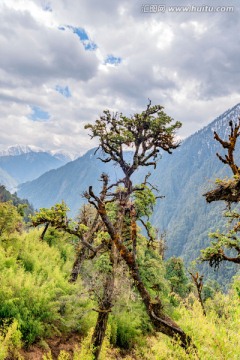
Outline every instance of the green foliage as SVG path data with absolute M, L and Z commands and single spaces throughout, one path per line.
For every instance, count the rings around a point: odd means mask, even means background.
M 15 319 L 8 327 L 5 323 L 0 329 L 0 360 L 4 360 L 9 357 L 8 356 L 12 355 L 15 359 L 19 359 L 20 360 L 20 357 L 17 350 L 21 348 L 22 344 L 21 339 L 21 333 L 19 330 L 18 322 Z
M 170 291 L 168 282 L 165 278 L 165 266 L 160 255 L 158 254 L 156 250 L 151 247 L 146 247 L 148 246 L 142 244 L 139 248 L 138 261 L 140 270 L 140 274 L 143 281 L 145 285 L 149 291 L 153 296 L 159 296 L 161 293 L 161 297 L 167 304 L 168 302 L 167 298 Z
M 125 212 L 125 217 L 119 227 L 119 238 L 126 240 L 136 237 L 137 245 L 126 249 L 125 264 L 119 255 L 124 254 L 121 247 L 115 259 L 118 264 L 115 275 L 114 302 L 115 306 L 111 308 L 110 321 L 101 355 L 102 359 L 108 358 L 108 351 L 111 343 L 127 350 L 135 351 L 135 355 L 142 359 L 192 359 L 233 358 L 240 350 L 236 334 L 239 329 L 239 280 L 235 280 L 234 289 L 227 295 L 214 291 L 212 284 L 205 286 L 205 297 L 208 316 L 203 317 L 202 310 L 198 301 L 193 294 L 187 295 L 189 289 L 182 259 L 172 257 L 165 264 L 156 250 L 152 241 L 147 244 L 145 239 L 136 231 L 135 220 L 152 215 L 155 198 L 151 190 L 146 185 L 146 179 L 140 191 L 132 185 L 130 177 L 139 166 L 155 165 L 159 147 L 169 152 L 178 146 L 174 141 L 174 131 L 180 127 L 179 123 L 168 126 L 173 120 L 165 114 L 160 106 L 152 107 L 150 103 L 146 111 L 128 118 L 122 115 L 111 115 L 108 110 L 95 125 L 86 125 L 90 129 L 93 137 L 100 137 L 100 146 L 109 156 L 104 162 L 113 160 L 120 165 L 126 177 L 108 188 L 117 187 L 116 193 L 106 194 L 108 201 L 107 214 L 115 227 L 119 216 Z M 15 213 L 1 212 L 5 218 L 4 225 L 9 223 L 14 230 L 6 227 L 2 232 L 0 258 L 0 324 L 9 326 L 0 338 L 3 351 L 0 356 L 6 356 L 7 352 L 20 346 L 20 336 L 28 345 L 40 338 L 64 331 L 78 330 L 84 337 L 80 349 L 75 349 L 73 359 L 93 360 L 92 327 L 96 320 L 96 312 L 91 311 L 97 304 L 101 304 L 104 292 L 103 284 L 112 268 L 109 258 L 107 243 L 110 238 L 106 235 L 107 221 L 98 225 L 96 233 L 87 238 L 88 231 L 95 214 L 95 209 L 87 219 L 88 209 L 80 214 L 77 223 L 66 217 L 68 209 L 65 203 L 57 204 L 49 209 L 43 208 L 31 218 L 33 225 L 50 225 L 44 241 L 39 241 L 39 231 L 34 231 L 21 235 L 15 233 L 14 219 L 25 210 L 22 204 L 16 209 L 11 203 L 4 203 L 2 209 L 14 209 Z M 150 292 L 148 310 L 154 302 L 162 306 L 163 311 L 178 320 L 183 331 L 190 335 L 197 349 L 189 348 L 187 353 L 180 347 L 180 343 L 171 341 L 162 335 L 158 336 L 157 343 L 151 336 L 153 329 L 136 289 L 140 285 Z M 68 280 L 74 257 L 73 249 L 68 242 L 76 243 L 76 237 L 81 240 L 83 245 L 86 238 L 90 241 L 81 271 L 81 276 L 76 285 L 69 284 Z M 220 234 L 215 246 L 219 246 L 217 254 L 220 254 L 223 246 L 236 249 L 240 246 L 237 238 L 225 238 Z M 132 164 L 124 161 L 122 145 L 135 147 Z M 86 196 L 96 206 L 104 203 L 104 187 L 99 199 L 90 189 Z M 150 239 L 155 239 L 156 235 L 151 224 L 147 221 L 145 228 Z M 69 360 L 69 355 L 65 352 L 61 352 L 57 360 Z M 136 249 L 137 266 L 131 266 L 135 260 L 130 251 Z M 91 247 L 103 243 L 98 253 Z M 50 352 L 43 358 L 49 360 L 53 357 Z M 139 269 L 140 276 L 130 278 Z M 146 346 L 143 336 L 148 339 L 150 346 Z M 124 211 L 118 211 L 122 200 Z M 99 206 L 99 214 L 105 210 Z M 6 233 L 9 241 L 3 241 Z M 129 231 L 124 233 L 124 225 Z M 179 300 L 174 303 L 173 296 Z M 169 296 L 170 291 L 175 294 Z M 124 187 L 117 186 L 123 183 Z
M 33 214 L 34 210 L 32 206 L 29 204 L 28 200 L 19 198 L 16 193 L 12 194 L 7 190 L 6 190 L 5 186 L 1 185 L 0 186 L 0 203 L 3 202 L 11 202 L 18 210 L 19 214 L 23 217 L 25 221 L 28 221 L 28 218 L 30 214 Z
M 219 292 L 220 292 L 220 286 L 218 282 L 214 280 L 207 280 L 206 283 L 203 284 L 202 295 L 203 301 L 206 301 L 208 298 L 213 299 L 216 293 Z
M 22 218 L 20 214 L 18 212 L 16 207 L 10 202 L 0 202 L 0 236 L 8 236 L 13 233 L 17 230 L 20 231 L 22 226 Z
M 144 111 L 140 114 L 136 114 L 130 118 L 125 116 L 121 113 L 112 116 L 109 110 L 105 110 L 103 116 L 98 120 L 96 120 L 95 125 L 88 124 L 84 127 L 87 129 L 91 129 L 93 136 L 101 136 L 108 139 L 109 145 L 113 147 L 117 147 L 121 144 L 129 145 L 135 141 L 135 132 L 140 130 L 148 134 L 150 143 L 151 138 L 150 134 L 156 134 L 159 138 L 165 130 L 169 136 L 173 131 L 182 125 L 178 122 L 171 126 L 165 127 L 172 122 L 172 118 L 171 118 L 164 113 L 162 106 L 156 105 L 158 106 L 152 106 L 149 111 Z
M 143 185 L 139 185 L 140 191 L 135 191 L 133 195 L 134 202 L 136 213 L 137 219 L 138 219 L 145 216 L 148 217 L 152 215 L 154 206 L 156 203 L 156 198 L 152 190 L 146 185 L 142 184 Z
M 96 258 L 96 261 L 94 261 L 94 269 L 99 272 L 105 274 L 111 271 L 112 267 L 111 263 L 110 265 L 109 257 L 107 253 L 104 253 L 102 254 Z
M 114 314 L 114 317 L 110 323 L 113 324 L 113 334 L 112 341 L 114 338 L 114 344 L 120 347 L 120 348 L 129 349 L 136 345 L 136 344 L 140 342 L 140 338 L 142 337 L 143 333 L 142 323 L 141 316 L 139 312 L 139 307 L 137 312 L 137 309 L 130 311 L 122 311 L 118 314 Z
M 30 233 L 11 237 L 8 242 L 1 245 L 0 260 L 0 280 L 1 284 L 0 293 L 0 322 L 9 321 L 13 319 L 17 319 L 24 341 L 28 344 L 34 342 L 38 338 L 47 336 L 58 331 L 63 331 L 73 328 L 77 328 L 81 329 L 81 321 L 78 320 L 84 316 L 84 312 L 91 306 L 91 301 L 86 304 L 86 296 L 79 298 L 78 294 L 82 287 L 77 288 L 68 283 L 68 277 L 70 272 L 73 259 L 73 254 L 70 245 L 64 244 L 64 238 L 61 245 L 57 248 L 51 247 L 45 242 L 39 242 L 39 231 L 31 231 Z M 65 249 L 66 257 L 64 260 L 62 256 L 61 246 Z
M 42 208 L 32 216 L 30 218 L 33 225 L 34 226 L 40 225 L 42 224 L 49 223 L 52 225 L 56 223 L 57 224 L 64 224 L 66 217 L 67 211 L 69 210 L 67 206 L 63 201 L 61 204 L 57 204 L 53 206 L 49 209 L 50 208 Z
M 201 254 L 200 261 L 208 261 L 210 266 L 213 267 L 218 268 L 222 261 L 237 261 L 240 263 L 239 253 L 240 245 L 240 239 L 236 235 L 235 231 L 230 231 L 226 234 L 221 233 L 219 232 L 211 233 L 208 235 L 216 241 L 212 241 L 210 246 L 202 250 L 201 249 Z M 232 253 L 236 256 L 229 256 L 226 251 L 228 249 L 232 250 Z
M 186 296 L 189 291 L 189 289 L 188 282 L 189 282 L 185 272 L 183 260 L 180 258 L 172 257 L 166 261 L 166 278 L 170 283 L 171 291 L 177 294 L 181 297 L 182 297 Z
M 228 218 L 232 227 L 226 235 L 218 232 L 209 235 L 216 240 L 212 242 L 211 246 L 203 250 L 201 256 L 201 261 L 208 261 L 211 267 L 217 268 L 222 261 L 225 261 L 240 264 L 240 241 L 236 234 L 240 229 L 240 216 L 239 209 L 232 210 L 231 208 L 232 204 L 240 203 L 239 191 L 240 169 L 236 164 L 234 157 L 235 147 L 240 134 L 239 130 L 240 126 L 240 119 L 238 124 L 234 123 L 230 119 L 229 124 L 230 128 L 228 138 L 229 141 L 221 139 L 221 137 L 214 131 L 214 138 L 221 144 L 224 149 L 227 149 L 227 154 L 224 158 L 217 153 L 217 156 L 221 162 L 228 165 L 231 169 L 234 175 L 232 178 L 226 178 L 222 180 L 218 179 L 216 182 L 218 187 L 204 194 L 207 202 L 217 201 L 221 200 L 227 203 L 229 211 L 225 212 L 224 216 Z M 234 256 L 229 256 L 227 249 L 232 249 L 230 254 Z
M 66 352 L 67 351 L 61 350 L 57 359 L 58 360 L 71 360 L 71 356 Z M 48 354 L 43 355 L 43 356 L 42 360 L 53 360 L 52 353 L 50 352 L 46 353 Z
M 240 329 L 239 322 L 240 308 L 239 299 L 234 289 L 228 294 L 223 294 L 217 293 L 213 299 L 209 299 L 206 303 L 206 308 L 207 316 L 203 315 L 200 303 L 192 294 L 182 302 L 178 308 L 178 322 L 188 332 L 197 348 L 197 353 L 191 348 L 186 352 L 175 343 L 163 335 L 159 334 L 154 337 L 148 338 L 146 346 L 136 348 L 134 355 L 138 358 L 144 360 L 180 360 L 193 360 L 202 359 L 206 360 L 217 359 L 238 359 L 240 351 L 239 334 Z M 239 280 L 235 280 L 235 286 Z
M 151 106 L 151 101 L 145 110 L 139 114 L 135 114 L 131 117 L 127 117 L 122 114 L 111 114 L 109 110 L 105 110 L 100 118 L 96 120 L 94 125 L 88 124 L 84 127 L 91 130 L 91 138 L 99 137 L 99 145 L 108 157 L 102 160 L 105 162 L 113 161 L 120 165 L 126 176 L 130 176 L 140 166 L 156 165 L 155 158 L 156 160 L 160 148 L 171 153 L 171 150 L 176 148 L 179 144 L 174 140 L 175 131 L 181 127 L 181 122 L 172 123 L 173 119 L 164 113 L 162 105 Z M 123 146 L 130 146 L 134 148 L 134 156 L 132 166 L 125 160 L 123 154 Z
M 93 329 L 90 329 L 89 333 L 88 334 L 82 342 L 81 345 L 80 349 L 75 351 L 74 354 L 73 360 L 77 360 L 81 359 L 88 360 L 94 360 L 93 352 L 93 348 L 91 342 L 92 337 L 93 333 Z

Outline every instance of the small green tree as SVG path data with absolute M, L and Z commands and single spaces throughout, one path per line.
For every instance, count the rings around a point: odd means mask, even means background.
M 59 204 L 56 204 L 49 209 L 47 208 L 42 208 L 32 216 L 30 218 L 33 226 L 45 225 L 40 239 L 43 239 L 49 226 L 56 228 L 74 236 L 77 240 L 76 245 L 76 255 L 69 281 L 72 282 L 76 282 L 78 276 L 80 271 L 81 264 L 84 259 L 93 257 L 107 245 L 104 239 L 94 248 L 94 240 L 98 232 L 102 229 L 99 220 L 99 216 L 94 209 L 94 215 L 88 210 L 86 215 L 86 207 L 84 206 L 77 221 L 73 221 L 72 219 L 68 218 L 67 213 L 69 210 L 66 204 L 63 202 Z
M 166 279 L 170 281 L 171 291 L 181 296 L 182 297 L 186 296 L 189 290 L 188 283 L 189 282 L 185 272 L 183 261 L 181 258 L 172 257 L 166 261 Z
M 2 235 L 8 236 L 16 231 L 21 231 L 22 225 L 22 217 L 19 213 L 17 208 L 10 202 L 0 202 L 0 236 L 4 236 Z

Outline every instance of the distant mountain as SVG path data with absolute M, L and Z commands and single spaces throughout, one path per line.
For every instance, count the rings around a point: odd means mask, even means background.
M 0 167 L 12 177 L 19 184 L 27 181 L 32 180 L 38 177 L 42 174 L 51 169 L 58 168 L 66 163 L 47 153 L 41 152 L 35 153 L 37 152 L 31 152 L 19 155 L 11 156 L 0 156 Z
M 10 146 L 3 150 L 0 150 L 0 156 L 15 156 L 25 154 L 31 152 L 44 152 L 44 150 L 42 148 L 31 145 L 21 145 L 17 144 L 17 145 Z
M 7 172 L 0 168 L 0 184 L 6 186 L 7 188 L 11 190 L 16 188 L 17 184 L 17 181 L 8 174 Z
M 95 151 L 94 148 L 81 157 L 73 161 L 58 169 L 49 171 L 33 181 L 23 184 L 18 187 L 18 195 L 25 197 L 37 208 L 51 206 L 58 202 L 65 201 L 71 210 L 71 215 L 76 215 L 80 207 L 85 201 L 82 197 L 82 193 L 88 189 L 89 185 L 92 185 L 97 192 L 101 189 L 100 175 L 104 172 L 108 173 L 111 179 L 117 180 L 122 171 L 109 164 L 102 163 L 97 157 L 99 155 L 94 155 Z
M 66 152 L 56 151 L 48 152 L 38 147 L 30 145 L 26 146 L 20 145 L 14 145 L 4 150 L 0 151 L 0 183 L 6 186 L 8 190 L 13 191 L 19 183 L 21 183 L 32 180 L 38 177 L 44 173 L 52 169 L 55 169 L 64 165 L 68 162 L 72 160 L 72 155 Z
M 199 256 L 199 250 L 209 243 L 208 233 L 222 226 L 225 222 L 221 215 L 224 208 L 224 204 L 213 203 L 208 205 L 202 195 L 213 185 L 216 178 L 221 178 L 230 174 L 226 166 L 221 163 L 216 156 L 216 152 L 223 153 L 221 146 L 213 138 L 213 131 L 216 130 L 221 137 L 226 138 L 229 131 L 229 120 L 237 121 L 240 114 L 240 103 L 220 116 L 207 126 L 183 141 L 182 145 L 170 155 L 166 153 L 162 154 L 162 158 L 159 162 L 156 170 L 152 170 L 151 182 L 159 188 L 160 194 L 166 197 L 158 201 L 152 220 L 161 232 L 166 230 L 167 236 L 168 256 L 181 256 L 189 261 Z M 83 202 L 81 195 L 91 184 L 96 189 L 100 189 L 99 177 L 103 171 L 109 173 L 113 180 L 117 179 L 120 171 L 112 165 L 101 163 L 94 154 L 94 149 L 78 159 L 56 170 L 52 170 L 33 181 L 19 186 L 18 195 L 28 199 L 37 208 L 50 206 L 57 202 L 64 200 L 71 209 L 71 214 L 75 215 Z M 137 173 L 135 180 L 139 183 L 150 169 L 143 169 Z M 232 273 L 234 269 L 230 267 L 228 272 Z M 237 148 L 237 156 L 240 152 Z
M 69 151 L 61 150 L 62 149 L 54 150 L 48 150 L 32 145 L 23 145 L 15 144 L 17 145 L 10 146 L 3 150 L 0 150 L 0 157 L 3 156 L 15 156 L 29 153 L 33 152 L 36 153 L 40 153 L 42 152 L 47 153 L 60 160 L 64 163 L 74 160 L 78 157 L 80 156 L 75 153 L 70 153 Z
M 223 155 L 226 154 L 221 146 L 214 138 L 214 130 L 219 134 L 221 138 L 227 139 L 229 132 L 229 120 L 238 121 L 240 114 L 240 104 L 239 104 L 227 111 L 201 130 L 186 139 L 182 144 L 172 155 L 164 154 L 163 158 L 159 162 L 157 171 L 153 172 L 151 181 L 159 186 L 160 192 L 166 197 L 158 201 L 154 213 L 153 222 L 160 230 L 160 232 L 166 231 L 167 247 L 168 245 L 167 256 L 181 256 L 188 262 L 196 258 L 200 255 L 200 250 L 209 244 L 209 233 L 225 227 L 226 221 L 222 215 L 225 208 L 226 204 L 222 202 L 207 204 L 203 194 L 215 185 L 215 179 L 233 175 L 227 167 L 216 157 L 216 151 Z M 206 263 L 203 267 L 205 273 L 211 273 L 212 278 L 216 276 L 230 278 L 235 271 L 233 267 L 226 264 L 220 268 L 225 270 L 215 275 Z M 240 145 L 236 150 L 236 159 L 240 159 Z
M 222 138 L 226 139 L 229 133 L 229 120 L 236 122 L 240 115 L 240 103 L 233 108 L 227 111 L 201 130 L 186 139 L 182 144 L 172 155 L 164 154 L 163 159 L 159 161 L 158 170 L 153 173 L 151 181 L 159 186 L 160 192 L 166 197 L 158 202 L 153 218 L 154 223 L 167 233 L 170 254 L 176 253 L 177 255 L 191 254 L 193 258 L 197 253 L 196 242 L 204 242 L 204 238 L 206 239 L 210 228 L 216 229 L 215 223 L 218 223 L 215 218 L 219 212 L 219 208 L 224 209 L 225 204 L 221 203 L 217 203 L 207 204 L 202 194 L 213 187 L 216 178 L 223 178 L 226 176 L 232 176 L 227 166 L 224 166 L 216 156 L 216 151 L 224 155 L 224 151 L 221 146 L 214 138 L 213 132 L 216 131 Z M 239 145 L 236 151 L 236 157 L 239 158 L 240 152 Z
M 48 152 L 50 153 L 50 154 L 61 161 L 65 162 L 66 163 L 74 160 L 81 156 L 75 153 L 71 153 L 67 151 L 61 150 L 53 150 Z

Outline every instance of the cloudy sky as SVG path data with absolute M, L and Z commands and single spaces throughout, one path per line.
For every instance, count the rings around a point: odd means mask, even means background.
M 185 0 L 164 0 L 160 2 L 115 0 L 0 0 L 0 7 L 0 125 L 0 148 L 15 144 L 30 144 L 52 150 L 60 148 L 71 152 L 82 153 L 94 146 L 84 129 L 84 124 L 94 121 L 104 109 L 117 110 L 129 115 L 144 109 L 150 97 L 153 104 L 162 104 L 169 115 L 183 123 L 180 136 L 185 137 L 195 132 L 226 110 L 240 102 L 240 6 L 239 0 L 213 0 L 189 2 Z M 174 9 L 174 5 L 185 9 Z

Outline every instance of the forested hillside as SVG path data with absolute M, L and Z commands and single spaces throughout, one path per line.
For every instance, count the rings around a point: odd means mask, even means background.
M 180 148 L 176 150 L 173 155 L 166 155 L 158 162 L 159 172 L 154 172 L 152 182 L 158 184 L 161 193 L 166 197 L 158 201 L 153 217 L 153 224 L 159 228 L 161 232 L 166 232 L 167 246 L 167 255 L 182 256 L 187 263 L 200 256 L 200 250 L 208 245 L 209 241 L 209 233 L 217 229 L 221 229 L 226 226 L 226 220 L 222 216 L 226 205 L 224 202 L 207 204 L 203 194 L 213 187 L 217 178 L 223 178 L 231 174 L 230 169 L 226 166 L 217 158 L 216 153 L 225 154 L 220 144 L 214 140 L 214 130 L 223 138 L 227 140 L 229 128 L 229 121 L 237 122 L 240 114 L 240 104 L 236 106 L 223 114 L 206 127 L 184 141 Z M 220 272 L 211 271 L 208 267 L 204 267 L 204 273 L 213 278 L 229 279 L 236 272 L 236 267 L 227 265 L 223 265 Z M 236 157 L 239 158 L 240 154 L 240 149 L 238 144 L 236 151 Z
M 164 113 L 161 106 L 151 106 L 150 102 L 146 110 L 129 118 L 122 116 L 115 118 L 106 111 L 100 121 L 86 126 L 99 141 L 101 162 L 115 161 L 116 166 L 112 174 L 102 173 L 101 179 L 94 182 L 82 195 L 85 205 L 81 207 L 75 220 L 70 219 L 67 205 L 63 202 L 42 209 L 24 219 L 24 209 L 30 204 L 10 194 L 2 185 L 0 195 L 1 226 L 0 231 L 1 280 L 0 301 L 0 359 L 79 360 L 110 359 L 214 359 L 237 359 L 240 352 L 239 343 L 239 275 L 232 278 L 225 294 L 217 282 L 206 280 L 193 264 L 187 271 L 183 259 L 176 257 L 166 258 L 164 240 L 149 220 L 154 217 L 157 193 L 152 181 L 156 175 L 153 170 L 152 179 L 145 171 L 142 181 L 138 181 L 141 171 L 134 176 L 138 169 L 156 165 L 158 151 L 179 153 L 175 133 L 180 126 Z M 219 244 L 217 248 L 209 249 L 202 259 L 208 264 L 216 266 L 222 261 L 239 263 L 239 257 L 223 257 L 224 246 L 239 251 L 237 233 L 240 229 L 238 212 L 232 214 L 235 226 L 230 235 L 218 234 Z M 79 161 L 84 165 L 85 176 L 79 180 L 91 181 L 87 176 L 87 164 L 93 172 L 95 161 L 91 150 L 83 158 L 67 165 L 75 176 L 73 164 L 79 169 Z M 236 177 L 220 184 L 236 197 L 236 192 L 227 184 L 238 184 L 240 169 L 236 167 Z M 232 125 L 229 144 L 240 135 L 240 125 Z M 122 148 L 130 141 L 135 149 L 133 153 L 123 153 Z M 168 156 L 163 155 L 162 162 L 167 161 Z M 63 168 L 51 172 L 60 172 Z M 104 165 L 97 170 L 104 170 Z
M 198 243 L 202 246 L 206 243 L 207 235 L 210 230 L 218 226 L 225 204 L 207 204 L 203 194 L 214 185 L 215 180 L 230 175 L 230 170 L 219 161 L 216 155 L 217 152 L 222 153 L 221 145 L 215 141 L 213 132 L 216 131 L 222 137 L 226 139 L 228 135 L 228 124 L 230 120 L 237 123 L 240 112 L 240 104 L 236 106 L 223 114 L 206 127 L 184 141 L 181 146 L 177 149 L 173 155 L 165 155 L 159 162 L 158 167 L 158 171 L 154 172 L 152 179 L 153 183 L 158 185 L 160 192 L 166 197 L 158 201 L 153 217 L 153 221 L 156 226 L 159 226 L 162 231 L 166 230 L 169 247 L 169 254 L 188 256 L 191 258 L 196 257 L 199 249 Z M 240 150 L 238 147 L 236 156 L 240 155 Z

